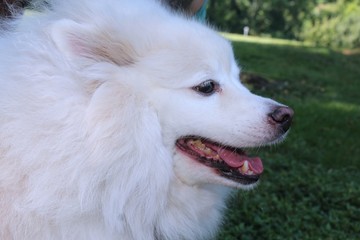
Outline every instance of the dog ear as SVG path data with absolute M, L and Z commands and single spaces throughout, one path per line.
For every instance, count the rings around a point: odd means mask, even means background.
M 50 34 L 57 48 L 70 59 L 81 57 L 97 61 L 105 61 L 114 63 L 118 65 L 128 65 L 135 62 L 136 53 L 130 43 L 126 42 L 121 39 L 117 39 L 106 29 L 95 28 L 96 26 L 81 24 L 69 19 L 64 19 L 57 22 L 52 26 Z

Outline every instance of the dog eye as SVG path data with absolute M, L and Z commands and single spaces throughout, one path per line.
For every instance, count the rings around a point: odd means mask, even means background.
M 211 95 L 217 91 L 219 90 L 219 84 L 216 82 L 212 80 L 207 80 L 198 85 L 192 88 L 196 91 L 206 96 L 210 96 Z

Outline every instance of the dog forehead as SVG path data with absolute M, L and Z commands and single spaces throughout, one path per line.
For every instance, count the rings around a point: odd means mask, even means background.
M 223 63 L 227 63 L 233 56 L 232 48 L 230 43 L 216 32 L 209 27 L 195 21 L 188 21 L 184 24 L 180 24 L 180 26 L 173 26 L 176 27 L 175 32 L 170 33 L 172 46 L 170 48 L 178 52 L 182 52 L 181 56 L 191 57 L 199 61 L 205 61 L 217 59 Z
M 170 32 L 163 31 L 160 35 L 156 35 L 156 40 L 152 41 L 157 45 L 153 46 L 152 53 L 148 57 L 149 62 L 152 63 L 152 67 L 156 68 L 157 61 L 154 59 L 159 59 L 166 63 L 167 69 L 163 70 L 181 73 L 180 72 L 191 74 L 201 71 L 211 75 L 220 70 L 226 72 L 237 71 L 237 66 L 234 57 L 232 47 L 229 41 L 225 39 L 216 32 L 208 28 L 197 23 L 187 22 L 185 26 L 174 27 L 175 29 Z
M 209 65 L 209 67 L 218 67 L 218 65 L 222 65 L 229 70 L 231 62 L 233 58 L 232 49 L 230 45 L 226 40 L 219 37 L 216 33 L 204 34 L 198 34 L 186 40 L 185 36 L 183 46 L 177 45 L 179 52 L 183 52 L 183 55 L 186 50 L 186 56 L 196 61 L 200 65 Z

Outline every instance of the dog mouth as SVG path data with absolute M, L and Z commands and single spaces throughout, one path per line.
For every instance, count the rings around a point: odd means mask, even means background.
M 178 149 L 192 159 L 202 164 L 215 170 L 220 176 L 244 185 L 247 185 L 255 183 L 259 180 L 260 176 L 263 171 L 263 165 L 261 159 L 258 157 L 249 157 L 243 149 L 230 146 L 226 146 L 210 140 L 194 136 L 187 136 L 177 140 L 176 145 Z

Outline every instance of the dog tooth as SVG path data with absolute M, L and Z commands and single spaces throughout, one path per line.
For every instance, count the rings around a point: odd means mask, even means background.
M 219 155 L 217 154 L 213 157 L 215 161 L 216 160 L 220 160 L 221 162 L 221 159 Z
M 211 149 L 207 147 L 204 148 L 204 153 L 209 155 L 213 153 L 212 149 Z
M 197 139 L 199 140 L 195 140 L 193 145 L 197 148 L 201 150 L 204 150 L 206 146 L 206 145 L 201 142 L 201 140 Z
M 246 173 L 249 175 L 253 175 L 254 173 L 254 172 L 250 170 Z
M 246 173 L 249 169 L 248 162 L 249 161 L 245 160 L 243 166 L 241 167 L 241 171 L 242 173 Z

